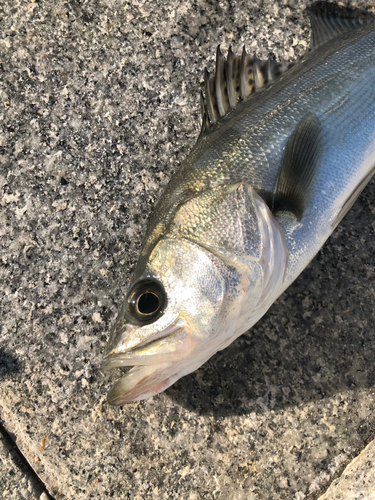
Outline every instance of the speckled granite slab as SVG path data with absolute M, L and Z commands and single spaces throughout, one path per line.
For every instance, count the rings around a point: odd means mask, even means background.
M 48 496 L 44 490 L 43 486 L 37 477 L 8 435 L 0 427 L 0 498 L 8 500 L 49 500 Z
M 372 441 L 347 467 L 341 477 L 333 482 L 324 495 L 319 498 L 319 500 L 375 500 L 375 441 Z
M 291 60 L 303 54 L 309 44 L 309 29 L 305 9 L 307 2 L 287 2 L 136 1 L 17 1 L 1 2 L 0 239 L 1 326 L 0 341 L 0 419 L 55 500 L 101 498 L 144 500 L 151 499 L 316 500 L 375 436 L 375 309 L 374 229 L 375 183 L 370 184 L 332 238 L 295 284 L 281 297 L 259 324 L 195 373 L 179 381 L 163 395 L 119 409 L 107 406 L 104 395 L 118 374 L 105 375 L 98 369 L 107 336 L 139 252 L 148 214 L 163 187 L 195 141 L 200 127 L 198 99 L 203 67 L 213 68 L 216 44 L 240 51 L 244 43 L 261 58 L 271 55 Z

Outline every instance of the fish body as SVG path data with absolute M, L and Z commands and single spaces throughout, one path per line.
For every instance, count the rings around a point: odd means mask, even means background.
M 230 52 L 225 62 L 219 51 L 215 78 L 206 78 L 206 100 L 202 103 L 203 124 L 202 133 L 191 153 L 169 183 L 151 218 L 141 255 L 109 341 L 103 364 L 104 369 L 132 366 L 131 370 L 115 384 L 108 396 L 109 403 L 120 404 L 146 398 L 164 390 L 181 377 L 195 370 L 216 352 L 224 348 L 258 321 L 276 299 L 297 277 L 320 249 L 375 172 L 375 26 L 371 18 L 319 2 L 312 9 L 312 49 L 292 67 L 273 79 L 268 63 L 269 83 L 237 103 L 238 82 L 247 81 L 243 54 L 241 64 Z M 259 63 L 253 63 L 252 81 L 262 77 Z

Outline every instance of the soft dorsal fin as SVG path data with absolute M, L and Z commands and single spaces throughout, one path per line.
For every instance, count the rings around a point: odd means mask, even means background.
M 239 101 L 244 99 L 254 92 L 264 87 L 291 67 L 294 63 L 278 63 L 270 59 L 263 61 L 249 55 L 244 48 L 241 56 L 235 55 L 229 46 L 227 59 L 224 57 L 218 45 L 216 56 L 216 70 L 214 74 L 210 75 L 206 68 L 204 75 L 204 97 L 201 93 L 201 104 L 202 126 L 200 137 L 204 134 L 207 129 L 218 121 L 237 105 Z
M 311 47 L 314 48 L 339 35 L 353 28 L 374 22 L 374 17 L 370 12 L 357 9 L 352 9 L 334 4 L 321 1 L 317 1 L 312 5 L 309 12 L 312 30 L 311 39 Z
M 300 221 L 311 199 L 314 181 L 318 172 L 324 149 L 324 140 L 322 126 L 318 118 L 314 114 L 310 113 L 302 118 L 291 135 L 286 146 L 284 156 L 275 185 L 271 209 L 273 212 L 282 211 L 287 211 L 292 212 Z

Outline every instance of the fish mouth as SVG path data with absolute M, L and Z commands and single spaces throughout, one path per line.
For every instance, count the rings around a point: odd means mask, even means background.
M 105 354 L 101 367 L 105 372 L 118 368 L 126 368 L 131 367 L 121 378 L 114 383 L 107 396 L 107 401 L 113 405 L 122 405 L 144 399 L 163 391 L 178 379 L 180 361 L 186 359 L 191 352 L 190 341 L 184 326 L 172 325 L 161 332 L 152 337 L 148 342 L 139 343 L 137 347 L 126 350 L 121 350 L 121 346 Z
M 165 362 L 166 358 L 171 357 L 180 343 L 184 340 L 185 335 L 185 327 L 180 325 L 173 324 L 145 341 L 141 341 L 135 346 L 127 347 L 125 342 L 105 353 L 103 359 L 101 366 L 102 370 L 107 371 L 117 368 L 139 365 L 150 365 L 159 364 L 161 359 Z

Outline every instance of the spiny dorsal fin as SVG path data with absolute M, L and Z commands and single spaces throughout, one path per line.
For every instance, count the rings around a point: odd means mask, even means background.
M 228 50 L 228 57 L 225 59 L 218 45 L 216 56 L 216 69 L 215 74 L 211 75 L 205 68 L 204 79 L 204 91 L 205 97 L 201 94 L 200 106 L 201 104 L 202 125 L 200 137 L 202 137 L 207 129 L 218 121 L 237 105 L 239 101 L 244 99 L 251 94 L 264 87 L 291 67 L 294 63 L 278 63 L 270 59 L 263 61 L 249 55 L 244 48 L 241 56 L 235 55 L 230 46 Z
M 292 212 L 300 221 L 311 199 L 313 185 L 313 181 L 316 177 L 321 161 L 324 149 L 324 140 L 322 126 L 318 118 L 314 114 L 310 113 L 303 118 L 299 122 L 288 140 L 285 150 L 284 156 L 275 185 L 271 209 L 273 212 L 282 211 L 287 211 Z
M 327 3 L 319 0 L 312 5 L 309 12 L 312 30 L 311 39 L 311 47 L 314 48 L 350 29 L 370 23 L 374 21 L 374 17 L 370 12 L 341 6 L 331 3 Z

